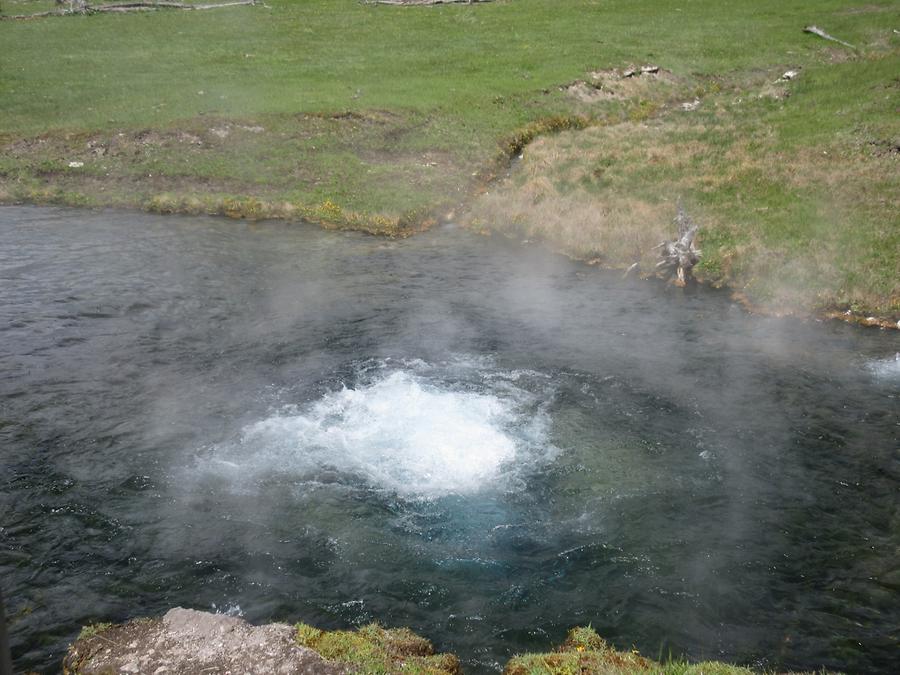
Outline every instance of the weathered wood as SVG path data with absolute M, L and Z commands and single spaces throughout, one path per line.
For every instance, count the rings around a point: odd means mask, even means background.
M 229 7 L 255 5 L 262 4 L 261 0 L 235 0 L 228 2 L 204 4 L 195 4 L 166 1 L 155 2 L 151 1 L 111 3 L 99 5 L 90 5 L 82 0 L 77 0 L 73 2 L 67 2 L 68 7 L 61 9 L 23 15 L 0 16 L 4 20 L 23 20 L 53 16 L 82 15 L 97 13 L 142 11 L 153 11 L 161 9 L 200 10 L 206 10 Z
M 691 278 L 693 267 L 700 261 L 701 251 L 694 246 L 694 240 L 699 230 L 699 225 L 693 222 L 680 204 L 674 221 L 678 228 L 678 238 L 674 240 L 664 241 L 655 248 L 661 249 L 660 259 L 656 265 L 656 270 L 668 278 L 675 277 L 677 284 L 684 285 Z
M 852 49 L 856 49 L 855 46 L 832 36 L 820 28 L 814 25 L 809 25 L 804 28 L 804 32 L 812 34 L 824 39 L 835 42 Z
M 94 11 L 109 11 L 119 9 L 146 9 L 167 8 L 189 10 L 204 10 L 236 6 L 241 6 L 263 4 L 258 0 L 235 0 L 228 2 L 204 4 L 197 4 L 165 1 L 155 2 L 151 1 L 147 2 L 130 2 L 112 3 L 94 6 L 88 6 Z
M 626 279 L 633 275 L 639 274 L 640 270 L 640 262 L 634 262 L 626 269 L 622 276 L 623 279 Z

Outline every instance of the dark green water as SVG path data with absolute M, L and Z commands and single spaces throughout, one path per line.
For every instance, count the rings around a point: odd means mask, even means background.
M 251 621 L 302 620 L 327 628 L 372 622 L 411 627 L 462 658 L 467 672 L 491 672 L 517 651 L 548 648 L 572 626 L 589 623 L 618 646 L 774 668 L 890 672 L 896 664 L 900 618 L 900 517 L 898 513 L 900 360 L 898 333 L 750 317 L 717 292 L 687 293 L 644 282 L 628 282 L 535 249 L 444 228 L 400 243 L 302 226 L 31 208 L 2 208 L 0 216 L 0 570 L 17 668 L 55 671 L 66 645 L 85 622 L 158 614 L 175 605 L 238 612 Z

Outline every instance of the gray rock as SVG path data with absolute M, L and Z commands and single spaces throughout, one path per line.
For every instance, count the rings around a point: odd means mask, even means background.
M 277 623 L 254 627 L 240 618 L 180 608 L 174 608 L 159 619 L 134 621 L 110 628 L 76 641 L 70 648 L 64 662 L 64 672 L 85 674 L 116 673 L 143 673 L 158 675 L 169 673 L 231 673 L 295 675 L 337 675 L 346 672 L 342 666 L 323 659 L 319 654 L 296 643 L 292 626 Z

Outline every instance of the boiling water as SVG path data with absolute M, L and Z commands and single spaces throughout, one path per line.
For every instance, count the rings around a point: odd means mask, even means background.
M 302 226 L 46 209 L 0 209 L 0 508 L 0 569 L 17 667 L 55 671 L 66 645 L 86 622 L 158 614 L 175 605 L 241 614 L 251 621 L 302 620 L 324 627 L 349 627 L 372 621 L 411 627 L 462 658 L 467 672 L 492 672 L 515 652 L 549 648 L 573 625 L 591 624 L 615 644 L 657 654 L 723 659 L 769 668 L 887 671 L 895 664 L 900 607 L 897 335 L 891 332 L 750 317 L 717 292 L 685 293 L 576 265 L 540 250 L 443 228 L 400 243 Z
M 289 475 L 306 489 L 308 482 L 319 482 L 322 475 L 358 476 L 360 481 L 404 497 L 436 497 L 477 493 L 486 486 L 510 488 L 509 482 L 524 466 L 535 471 L 537 463 L 551 459 L 553 452 L 546 439 L 546 420 L 533 394 L 507 383 L 500 395 L 433 379 L 427 364 L 414 364 L 412 368 L 391 368 L 389 364 L 378 363 L 376 369 L 388 371 L 365 385 L 328 393 L 302 411 L 295 406 L 244 428 L 237 443 L 218 449 L 201 466 L 190 469 L 193 474 L 215 473 L 227 477 L 230 483 L 259 485 L 260 478 L 272 473 Z M 480 365 L 472 372 L 482 374 Z M 527 420 L 529 412 L 538 416 Z

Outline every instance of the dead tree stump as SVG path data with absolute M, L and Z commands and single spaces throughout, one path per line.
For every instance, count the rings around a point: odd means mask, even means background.
M 689 216 L 680 204 L 674 221 L 678 228 L 678 239 L 664 241 L 656 247 L 661 250 L 659 260 L 656 265 L 656 269 L 668 279 L 673 280 L 678 286 L 684 286 L 692 276 L 692 268 L 700 261 L 701 251 L 695 247 L 694 240 L 700 227 Z

